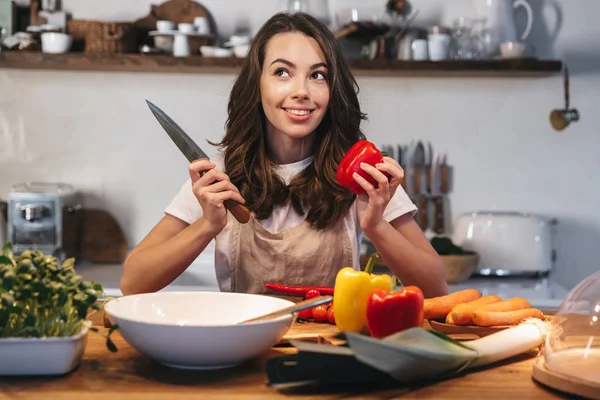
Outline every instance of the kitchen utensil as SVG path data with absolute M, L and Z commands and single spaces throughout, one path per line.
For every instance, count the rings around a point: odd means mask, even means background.
M 534 380 L 556 390 L 591 399 L 600 399 L 600 272 L 596 272 L 582 281 L 571 290 L 550 323 L 542 356 L 537 359 L 533 366 L 532 375 Z
M 441 155 L 438 154 L 435 158 L 431 167 L 430 173 L 431 179 L 430 177 L 431 183 L 430 196 L 433 206 L 433 225 L 432 230 L 438 234 L 443 234 L 445 231 L 444 194 L 442 191 L 442 173 L 441 164 L 442 160 Z
M 441 190 L 443 194 L 448 194 L 450 191 L 450 168 L 447 163 L 447 156 L 448 155 L 444 154 L 441 160 L 440 170 L 441 182 Z
M 95 209 L 85 209 L 83 212 L 83 228 L 81 234 L 81 259 L 95 263 L 102 263 L 106 264 L 115 263 L 119 264 L 124 261 L 129 248 L 126 236 L 119 223 L 112 214 L 105 210 Z
M 498 54 L 500 43 L 505 42 L 510 42 L 525 41 L 530 34 L 534 20 L 533 12 L 529 3 L 525 0 L 474 0 L 479 17 L 487 19 L 484 28 L 487 34 L 485 42 L 485 52 L 487 57 L 492 57 Z M 527 23 L 525 28 L 521 35 L 518 35 L 514 19 L 514 10 L 520 7 L 524 8 L 527 14 Z
M 447 335 L 460 334 L 470 334 L 478 337 L 482 337 L 513 327 L 512 325 L 508 325 L 484 327 L 473 325 L 465 325 L 467 326 L 456 325 L 434 320 L 427 320 L 432 329 Z M 545 321 L 550 322 L 553 318 L 549 316 L 545 316 Z
M 8 203 L 4 201 L 0 200 L 0 246 L 4 245 L 4 244 L 7 240 L 7 211 Z
M 422 142 L 418 140 L 414 154 L 414 183 L 415 193 L 418 197 L 417 198 L 418 206 L 417 221 L 422 230 L 425 231 L 428 226 L 428 217 L 427 213 L 428 203 L 428 198 L 424 180 L 423 178 L 425 169 L 425 150 Z
M 482 275 L 496 275 L 500 276 L 515 275 L 531 276 L 544 275 L 551 271 L 556 256 L 554 248 L 554 233 L 552 227 L 557 221 L 537 215 L 519 212 L 501 212 L 481 211 L 461 214 L 457 219 L 453 231 L 452 240 L 457 246 L 479 253 L 480 261 L 475 273 Z
M 12 242 L 15 255 L 27 250 L 39 250 L 46 254 L 51 254 L 62 260 L 73 257 L 79 258 L 80 248 L 82 216 L 82 195 L 75 190 L 72 185 L 61 183 L 27 182 L 13 185 L 8 197 L 7 221 L 8 225 L 7 231 L 8 241 Z
M 570 109 L 569 77 L 568 68 L 565 64 L 563 71 L 564 99 L 565 97 L 565 108 L 561 110 L 562 109 L 556 109 L 551 112 L 550 116 L 550 120 L 551 124 L 555 130 L 560 131 L 564 130 L 570 123 L 574 121 L 578 121 L 580 117 L 577 109 Z
M 180 150 L 190 162 L 203 158 L 209 158 L 191 138 L 165 113 L 159 108 L 151 102 L 146 100 L 149 107 L 155 117 Z M 240 223 L 247 223 L 250 216 L 249 210 L 243 205 L 231 200 L 223 201 L 225 206 Z
M 331 296 L 319 296 L 314 298 L 313 298 L 302 301 L 288 307 L 256 317 L 255 317 L 238 322 L 238 324 L 243 324 L 260 321 L 272 319 L 287 314 L 291 314 L 307 309 L 331 302 L 334 298 Z
M 259 314 L 266 314 L 295 304 L 291 301 L 266 295 L 225 292 L 176 292 L 164 291 L 125 296 L 110 300 L 103 306 L 111 324 L 119 324 L 119 331 L 125 340 L 141 353 L 165 365 L 177 368 L 192 369 L 214 369 L 234 366 L 265 353 L 283 337 L 294 321 L 294 315 L 288 314 L 274 319 L 239 325 L 239 321 L 251 318 Z

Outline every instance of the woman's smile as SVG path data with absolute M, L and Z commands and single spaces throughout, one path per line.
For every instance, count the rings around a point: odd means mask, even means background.
M 308 120 L 311 116 L 314 110 L 315 109 L 301 108 L 283 108 L 283 110 L 287 113 L 289 118 L 290 118 L 294 121 L 302 122 Z

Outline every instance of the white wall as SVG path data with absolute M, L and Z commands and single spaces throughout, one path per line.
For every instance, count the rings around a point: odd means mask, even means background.
M 432 142 L 437 151 L 446 152 L 455 170 L 455 184 L 451 199 L 453 214 L 471 210 L 511 210 L 535 212 L 558 218 L 558 268 L 555 272 L 569 287 L 599 269 L 600 251 L 600 189 L 594 184 L 599 167 L 600 83 L 600 43 L 596 39 L 600 33 L 597 17 L 600 13 L 599 0 L 561 0 L 556 3 L 563 12 L 560 33 L 553 43 L 544 43 L 557 20 L 551 1 L 529 0 L 537 11 L 533 42 L 542 57 L 562 57 L 570 64 L 572 100 L 583 118 L 562 133 L 553 132 L 547 120 L 551 108 L 562 107 L 562 76 L 534 79 L 360 78 L 362 104 L 370 119 L 364 128 L 370 139 L 378 143 L 406 143 L 415 137 Z M 187 176 L 186 161 L 157 124 L 143 101 L 150 98 L 168 112 L 201 143 L 221 138 L 225 121 L 227 97 L 234 75 L 196 75 L 0 70 L 0 197 L 6 197 L 11 184 L 26 180 L 67 181 L 86 193 L 86 207 L 105 207 L 119 219 L 132 246 L 140 240 L 162 215 L 162 211 Z M 247 16 L 254 31 L 269 15 L 284 8 L 286 0 L 242 1 L 204 0 L 225 36 L 233 32 L 235 22 Z M 119 1 L 63 0 L 64 6 L 78 18 L 135 20 L 148 12 L 150 0 Z M 470 13 L 471 1 L 414 0 L 414 6 L 422 9 L 418 20 L 447 22 L 456 16 Z M 367 1 L 330 0 L 330 12 Z M 368 0 L 371 5 L 385 4 L 385 0 Z

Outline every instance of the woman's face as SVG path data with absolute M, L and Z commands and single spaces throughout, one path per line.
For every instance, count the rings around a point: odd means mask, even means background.
M 312 134 L 320 124 L 327 110 L 330 95 L 327 80 L 328 71 L 325 57 L 318 43 L 312 38 L 302 33 L 296 32 L 278 34 L 272 37 L 266 47 L 262 74 L 260 81 L 261 99 L 262 105 L 267 121 L 268 134 L 283 135 L 291 139 L 303 139 Z

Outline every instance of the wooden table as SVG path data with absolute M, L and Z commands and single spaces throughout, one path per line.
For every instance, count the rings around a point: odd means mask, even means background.
M 53 400 L 72 399 L 80 400 L 87 399 L 118 400 L 145 399 L 168 399 L 175 395 L 177 399 L 286 399 L 290 398 L 315 399 L 337 399 L 342 398 L 365 399 L 448 399 L 481 398 L 485 400 L 500 399 L 559 399 L 568 398 L 540 386 L 532 380 L 531 374 L 533 358 L 525 356 L 501 365 L 472 372 L 467 375 L 421 387 L 403 388 L 375 388 L 315 389 L 306 388 L 301 391 L 289 392 L 279 391 L 269 386 L 265 368 L 265 358 L 296 351 L 291 347 L 275 347 L 262 357 L 235 368 L 217 371 L 194 371 L 171 369 L 149 359 L 132 348 L 116 330 L 112 337 L 119 350 L 113 354 L 106 348 L 105 339 L 93 332 L 89 332 L 87 348 L 80 366 L 68 375 L 59 377 L 0 377 L 0 400 L 48 398 Z M 91 318 L 94 324 L 103 328 L 103 312 L 98 312 Z M 4 359 L 0 356 L 0 362 L 10 362 Z

